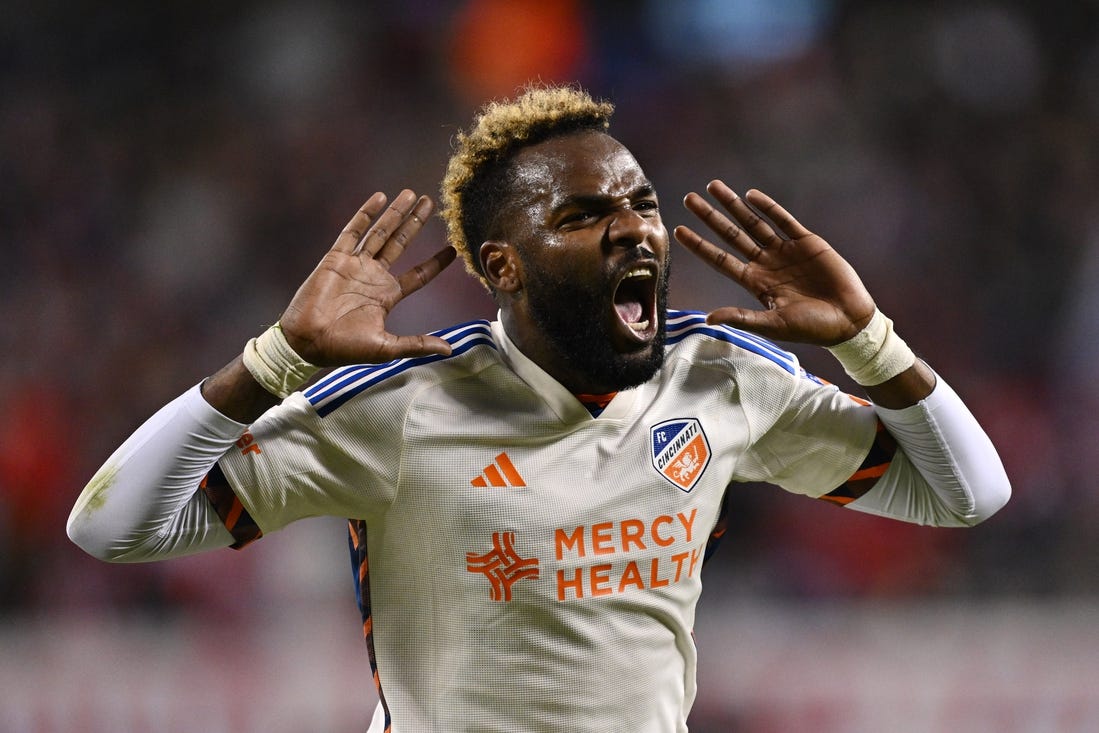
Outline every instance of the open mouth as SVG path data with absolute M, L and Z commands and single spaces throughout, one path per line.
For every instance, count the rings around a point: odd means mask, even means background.
M 613 298 L 614 307 L 620 320 L 632 333 L 641 338 L 651 334 L 655 318 L 656 269 L 651 265 L 635 265 L 625 273 L 615 290 Z

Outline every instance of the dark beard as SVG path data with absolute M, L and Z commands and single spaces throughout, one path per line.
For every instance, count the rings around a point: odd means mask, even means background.
M 613 312 L 612 283 L 606 282 L 598 289 L 586 287 L 572 279 L 544 270 L 531 261 L 523 262 L 527 278 L 525 286 L 531 316 L 551 346 L 571 368 L 585 375 L 598 393 L 612 392 L 640 385 L 652 378 L 662 366 L 665 354 L 665 334 L 669 265 L 666 259 L 656 294 L 657 333 L 650 346 L 633 353 L 620 353 L 612 347 L 612 334 L 608 331 L 607 314 Z

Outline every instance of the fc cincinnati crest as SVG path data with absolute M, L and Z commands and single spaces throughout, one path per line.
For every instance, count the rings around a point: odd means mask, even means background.
M 704 471 L 711 457 L 711 453 L 707 438 L 699 421 L 694 418 L 678 418 L 659 423 L 650 429 L 652 456 L 652 464 L 658 472 L 684 492 L 691 492 Z

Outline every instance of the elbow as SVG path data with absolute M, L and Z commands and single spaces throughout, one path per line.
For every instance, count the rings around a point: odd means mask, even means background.
M 76 507 L 69 516 L 66 526 L 66 533 L 69 539 L 79 548 L 96 559 L 107 562 L 123 562 L 122 550 L 98 524 L 94 518 L 94 512 L 89 512 L 87 508 Z
M 69 539 L 86 553 L 97 559 L 107 562 L 121 562 L 126 548 L 117 539 L 119 521 L 111 515 L 116 515 L 119 502 L 108 500 L 115 485 L 119 469 L 109 462 L 96 473 L 78 497 L 66 523 L 66 533 Z
M 69 539 L 86 553 L 100 560 L 111 561 L 112 555 L 102 516 L 108 494 L 117 474 L 117 469 L 109 464 L 101 468 L 84 488 L 72 509 L 66 523 L 66 533 Z
M 974 526 L 988 519 L 1001 510 L 1009 502 L 1012 492 L 1010 481 L 1004 472 L 999 476 L 990 478 L 982 483 L 979 492 L 974 492 L 973 511 L 964 518 L 965 524 L 969 526 Z
M 112 556 L 107 545 L 95 531 L 89 527 L 89 523 L 75 514 L 70 517 L 66 527 L 67 536 L 75 545 L 88 554 L 97 559 L 109 562 L 112 561 Z

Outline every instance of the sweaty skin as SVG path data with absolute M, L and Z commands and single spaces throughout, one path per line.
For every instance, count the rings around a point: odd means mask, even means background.
M 521 150 L 513 161 L 513 176 L 526 187 L 506 240 L 485 242 L 479 253 L 488 281 L 498 293 L 504 327 L 518 347 L 558 381 L 575 393 L 604 393 L 640 384 L 650 379 L 663 362 L 669 235 L 661 220 L 656 193 L 636 160 L 622 144 L 602 132 L 587 131 L 554 138 Z

